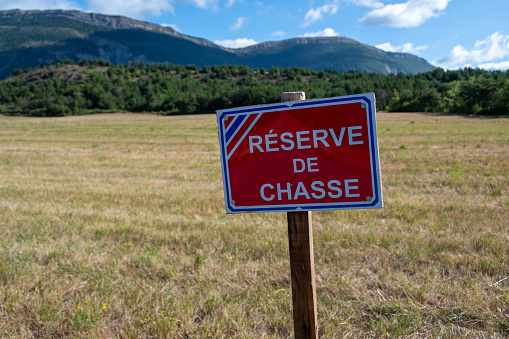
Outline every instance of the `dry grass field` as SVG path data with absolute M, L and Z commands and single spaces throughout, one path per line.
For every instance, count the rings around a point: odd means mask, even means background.
M 0 116 L 0 338 L 293 338 L 289 255 L 285 213 L 225 215 L 215 115 L 165 117 L 148 115 L 114 114 L 77 117 L 36 119 Z M 313 212 L 314 240 L 320 338 L 508 338 L 509 332 L 509 118 L 477 118 L 454 116 L 379 113 L 377 117 L 384 198 L 384 209 Z

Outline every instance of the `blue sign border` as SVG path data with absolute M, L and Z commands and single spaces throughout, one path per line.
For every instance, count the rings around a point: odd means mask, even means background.
M 376 129 L 376 119 L 375 98 L 374 93 L 366 93 L 362 94 L 331 98 L 289 102 L 273 104 L 226 109 L 217 111 L 218 128 L 225 199 L 226 213 L 267 212 L 280 212 L 330 210 L 365 209 L 382 208 L 383 202 L 382 197 L 381 178 L 380 174 L 378 145 Z M 303 108 L 336 105 L 360 101 L 366 103 L 369 130 L 369 134 L 371 161 L 371 169 L 373 184 L 373 200 L 364 202 L 322 203 L 281 205 L 243 206 L 237 207 L 232 204 L 226 148 L 227 132 L 224 128 L 223 122 L 225 117 L 233 117 L 248 113 L 267 113 L 275 111 L 293 110 Z

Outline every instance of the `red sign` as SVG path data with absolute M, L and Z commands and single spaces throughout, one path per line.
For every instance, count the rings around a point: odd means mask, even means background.
M 351 96 L 263 105 L 222 110 L 217 111 L 226 207 L 227 213 L 281 211 L 373 208 L 382 208 L 382 201 L 376 128 L 374 93 Z

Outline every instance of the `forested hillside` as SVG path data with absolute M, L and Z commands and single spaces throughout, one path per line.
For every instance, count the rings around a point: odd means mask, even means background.
M 0 12 L 0 78 L 10 75 L 14 69 L 32 68 L 48 62 L 55 63 L 58 59 L 78 62 L 86 60 L 102 60 L 116 64 L 130 64 L 134 62 L 194 65 L 200 67 L 225 64 L 232 65 L 246 65 L 252 68 L 289 67 L 295 66 L 317 70 L 332 70 L 340 72 L 355 70 L 382 74 L 397 73 L 413 74 L 429 71 L 436 68 L 425 60 L 412 54 L 387 52 L 345 37 L 304 37 L 278 41 L 266 42 L 243 48 L 233 49 L 223 47 L 205 39 L 193 37 L 179 33 L 172 28 L 119 16 L 106 15 L 76 11 L 55 10 L 39 11 L 9 10 Z
M 218 109 L 276 102 L 280 100 L 281 92 L 303 90 L 309 99 L 371 92 L 375 92 L 377 100 L 377 109 L 391 111 L 460 113 L 481 115 L 488 114 L 503 115 L 509 113 L 509 72 L 491 71 L 468 68 L 462 70 L 446 71 L 439 69 L 414 75 L 396 74 L 383 75 L 354 71 L 340 73 L 297 68 L 250 69 L 246 66 L 221 66 L 205 67 L 135 63 L 131 65 L 115 65 L 102 61 L 81 61 L 78 65 L 69 60 L 65 62 L 59 61 L 54 65 L 46 64 L 34 69 L 15 70 L 14 75 L 0 82 L 0 113 L 7 115 L 46 116 L 59 116 L 121 111 L 138 112 L 154 112 L 162 114 L 188 114 L 213 112 Z

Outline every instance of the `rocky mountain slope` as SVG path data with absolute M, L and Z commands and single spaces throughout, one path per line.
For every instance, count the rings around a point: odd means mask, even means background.
M 240 49 L 230 49 L 219 46 L 208 40 L 182 34 L 171 28 L 123 17 L 61 10 L 33 11 L 10 10 L 0 12 L 0 77 L 9 76 L 15 68 L 21 69 L 38 66 L 44 63 L 70 59 L 74 61 L 102 59 L 117 64 L 134 62 L 179 64 L 186 65 L 193 64 L 199 66 L 227 64 L 238 65 L 247 65 L 253 68 L 263 67 L 268 69 L 273 66 L 288 67 L 306 67 L 316 70 L 326 70 L 341 71 L 358 70 L 382 74 L 395 73 L 417 73 L 431 70 L 435 68 L 423 59 L 413 55 L 404 53 L 389 53 L 347 38 L 340 37 L 320 38 L 298 38 L 275 42 L 267 42 Z

